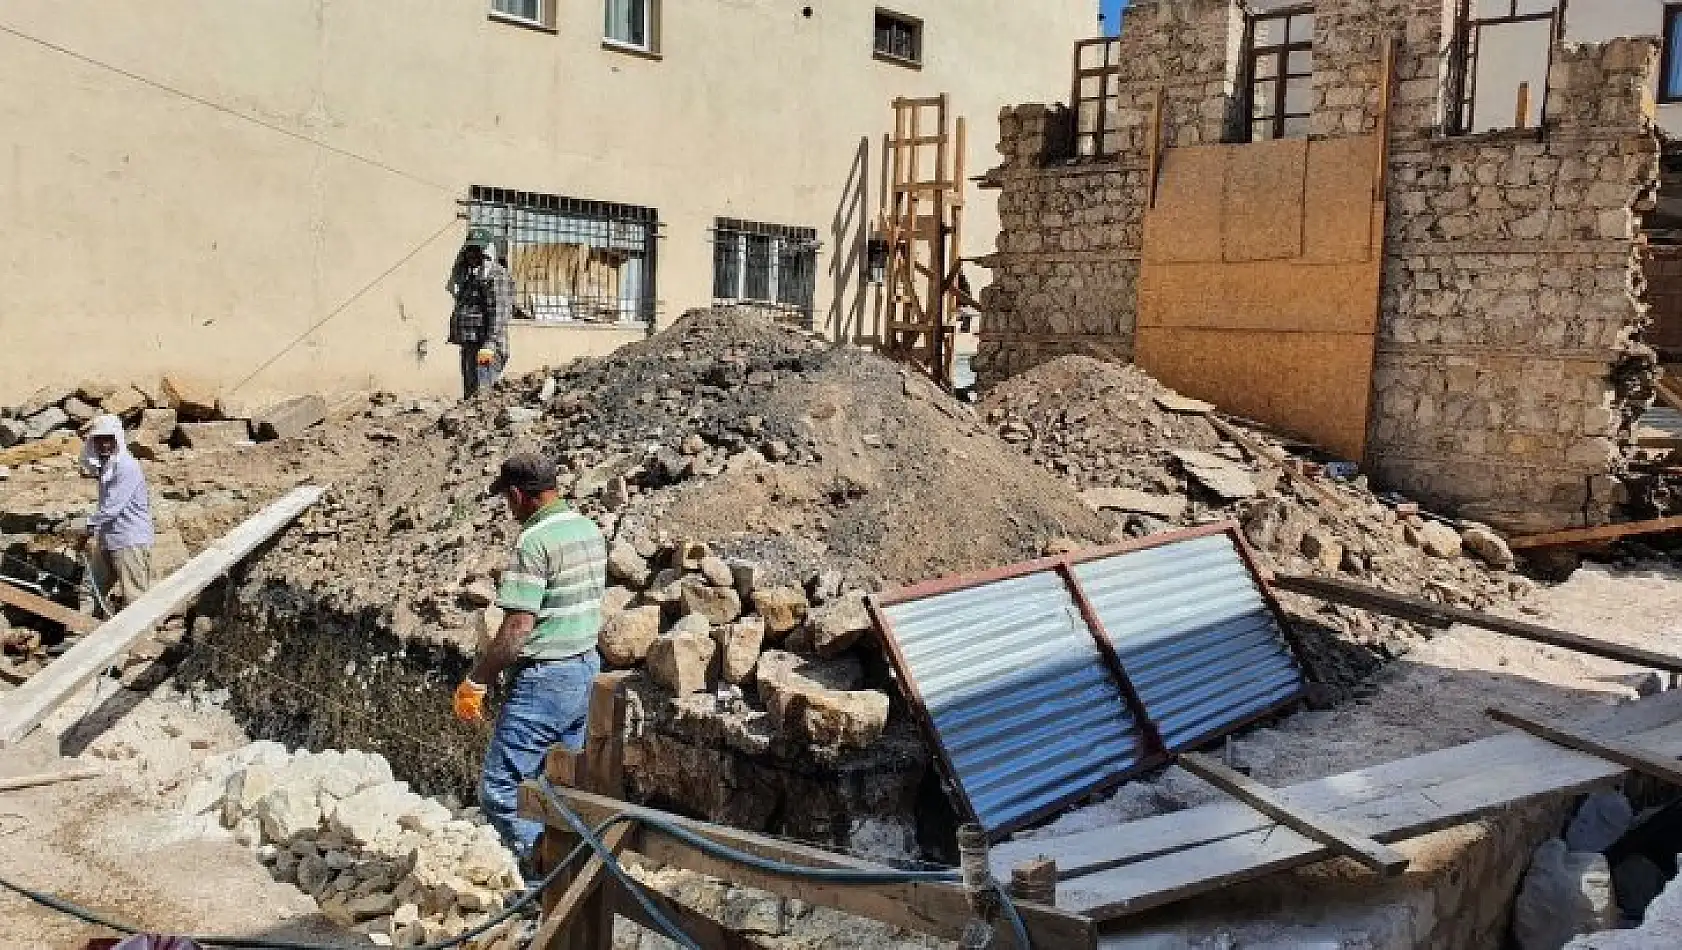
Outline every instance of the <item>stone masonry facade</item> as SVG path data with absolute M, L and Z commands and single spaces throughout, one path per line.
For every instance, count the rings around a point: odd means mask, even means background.
M 1371 134 L 1379 127 L 1384 42 L 1394 36 L 1398 60 L 1391 95 L 1386 241 L 1365 468 L 1379 481 L 1437 507 L 1521 533 L 1603 522 L 1625 498 L 1617 476 L 1633 421 L 1649 400 L 1652 354 L 1640 341 L 1646 325 L 1639 212 L 1651 206 L 1660 173 L 1649 91 L 1659 52 L 1651 39 L 1554 46 L 1543 129 L 1444 135 L 1454 3 L 1443 0 L 1321 0 L 1315 6 L 1312 134 L 1316 139 Z M 1162 88 L 1166 146 L 1237 140 L 1243 13 L 1232 0 L 1162 0 L 1132 4 L 1120 43 L 1120 92 L 1108 116 L 1105 155 L 1076 156 L 1069 108 L 1026 104 L 1001 113 L 1000 164 L 987 178 L 1000 191 L 1000 236 L 975 365 L 984 386 L 1069 352 L 1118 361 L 1131 360 L 1147 188 L 1151 105 Z

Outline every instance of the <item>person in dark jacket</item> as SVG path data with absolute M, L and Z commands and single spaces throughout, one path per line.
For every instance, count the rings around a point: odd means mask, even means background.
M 508 270 L 497 261 L 493 243 L 486 234 L 473 233 L 457 259 L 450 286 L 454 301 L 448 342 L 460 347 L 460 361 L 464 398 L 472 398 L 480 389 L 494 385 L 509 359 L 508 324 L 514 309 L 514 285 Z

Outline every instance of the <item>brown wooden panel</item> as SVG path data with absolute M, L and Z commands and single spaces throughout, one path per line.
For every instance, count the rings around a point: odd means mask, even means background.
M 1213 402 L 1226 411 L 1242 415 L 1303 435 L 1340 457 L 1358 461 L 1363 455 L 1374 349 L 1371 335 L 1157 327 L 1139 333 L 1134 353 L 1137 364 L 1166 385 L 1186 395 Z
M 1223 184 L 1230 146 L 1201 146 L 1170 149 L 1163 156 L 1155 207 L 1146 213 L 1144 257 L 1149 260 L 1181 262 L 1190 261 L 1221 261 L 1222 255 Z
M 1313 141 L 1308 150 L 1305 188 L 1304 257 L 1317 262 L 1351 262 L 1373 260 L 1374 177 L 1376 173 L 1378 141 L 1375 136 Z
M 1267 261 L 1226 264 L 1171 263 L 1151 264 L 1142 269 L 1139 284 L 1137 325 L 1142 333 L 1148 327 L 1172 327 L 1310 331 L 1372 334 L 1376 332 L 1380 269 L 1378 260 L 1349 264 L 1310 264 L 1299 261 Z
M 1647 299 L 1651 306 L 1652 322 L 1644 335 L 1644 340 L 1668 359 L 1682 357 L 1682 247 L 1654 246 L 1649 249 L 1649 257 L 1645 269 L 1647 281 Z
M 1223 259 L 1229 263 L 1299 258 L 1303 252 L 1304 192 L 1308 149 L 1307 139 L 1286 139 L 1253 144 L 1224 146 L 1227 152 L 1222 223 Z

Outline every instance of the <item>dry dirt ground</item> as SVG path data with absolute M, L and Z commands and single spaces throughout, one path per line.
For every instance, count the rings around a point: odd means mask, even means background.
M 116 917 L 158 928 L 271 936 L 331 942 L 331 932 L 307 899 L 292 887 L 271 882 L 255 859 L 217 828 L 180 817 L 176 808 L 192 763 L 244 741 L 239 729 L 222 711 L 162 688 L 148 697 L 105 687 L 95 713 L 78 729 L 74 723 L 96 703 L 87 689 L 23 744 L 0 752 L 0 777 L 87 763 L 109 770 L 105 778 L 0 794 L 0 877 L 47 889 Z M 1633 695 L 1633 682 L 1646 671 L 1458 627 L 1424 643 L 1392 666 L 1372 696 L 1332 711 L 1303 713 L 1237 741 L 1236 754 L 1269 784 L 1286 784 L 1474 739 L 1496 730 L 1481 711 L 1494 702 L 1552 717 L 1569 717 L 1593 703 L 1612 703 Z M 1682 612 L 1682 570 L 1648 563 L 1624 569 L 1590 565 L 1562 586 L 1541 590 L 1525 608 L 1529 618 L 1649 648 L 1682 651 L 1682 630 L 1672 620 Z M 20 948 L 76 949 L 103 931 L 75 923 L 9 895 L 0 895 L 0 944 Z M 1190 805 L 1216 794 L 1179 772 L 1153 785 L 1125 791 L 1113 802 L 1070 815 L 1047 831 L 1069 830 L 1119 820 L 1145 807 L 1144 797 L 1168 794 Z M 1301 946 L 1286 928 L 1277 947 Z

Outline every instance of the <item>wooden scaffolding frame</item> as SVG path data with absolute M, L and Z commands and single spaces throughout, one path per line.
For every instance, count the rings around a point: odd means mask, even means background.
M 960 302 L 959 282 L 962 269 L 962 228 L 965 199 L 964 158 L 967 143 L 965 119 L 952 117 L 947 94 L 929 98 L 898 98 L 894 100 L 894 131 L 884 138 L 883 194 L 878 229 L 888 248 L 879 350 L 890 357 L 916 366 L 938 384 L 950 390 L 953 382 L 956 318 Z

